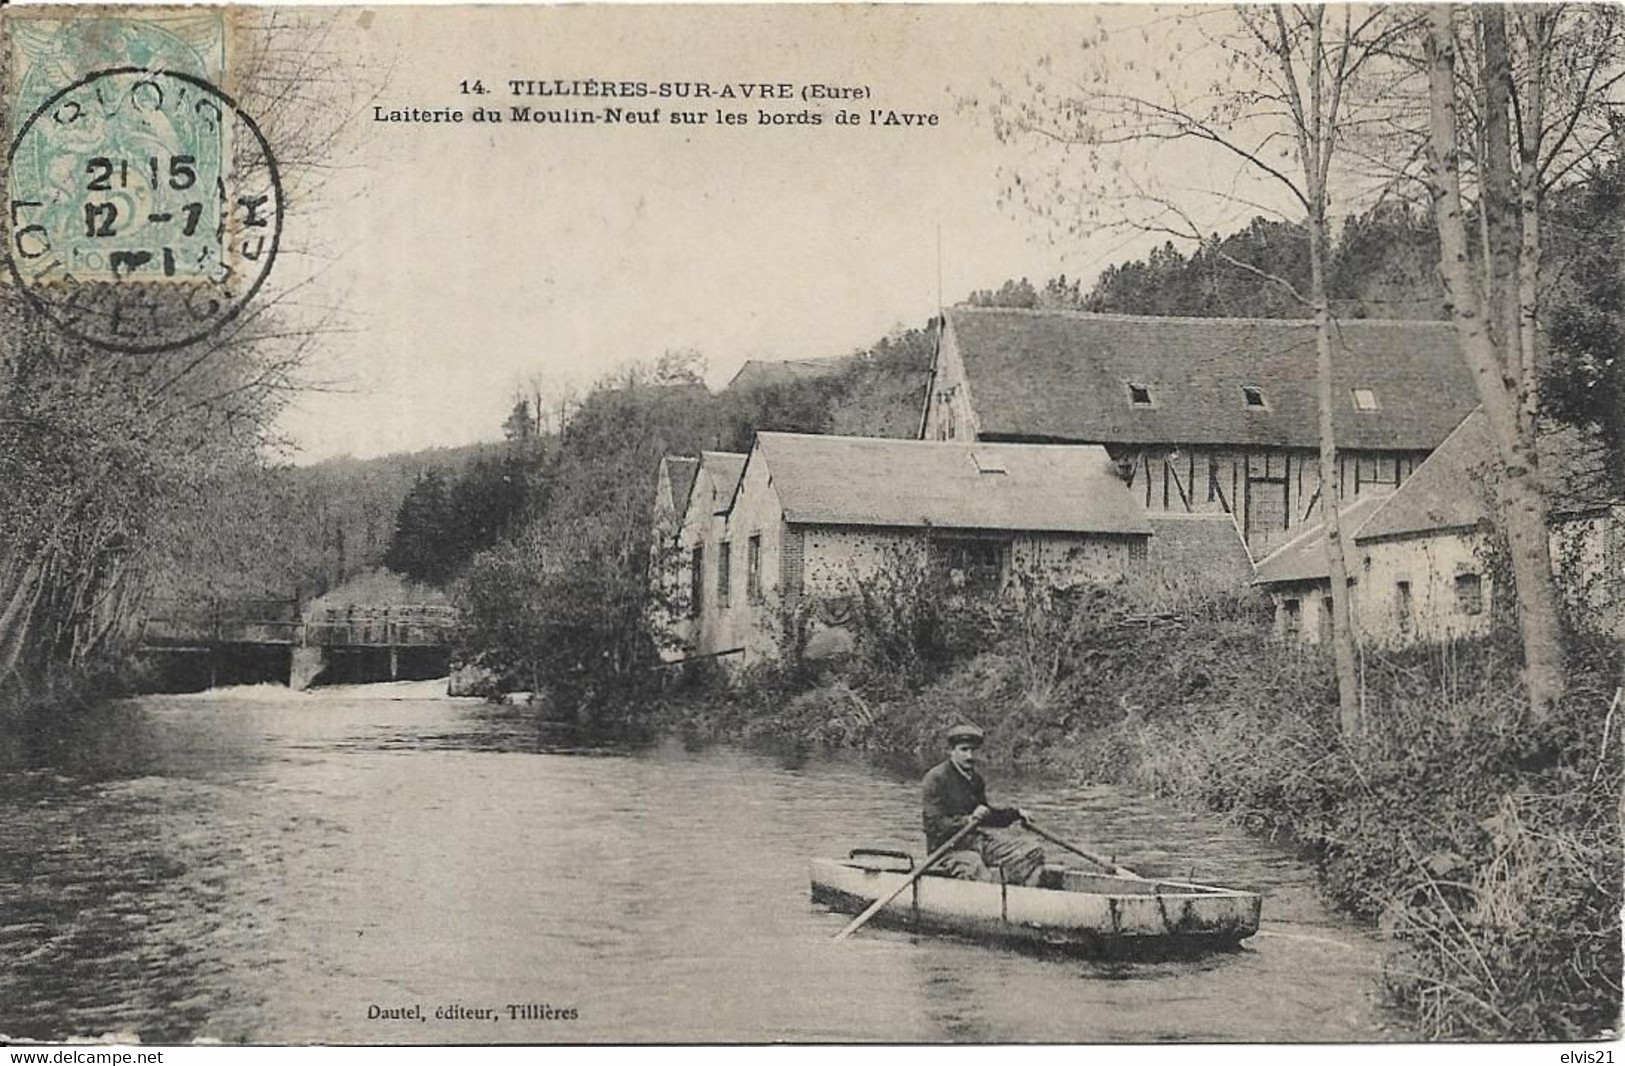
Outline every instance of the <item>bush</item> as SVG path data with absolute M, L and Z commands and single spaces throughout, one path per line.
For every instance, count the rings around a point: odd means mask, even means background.
M 1254 684 L 1236 690 L 1200 720 L 1167 708 L 1128 716 L 1107 731 L 1102 773 L 1115 762 L 1127 782 L 1232 814 L 1254 828 L 1272 830 L 1318 861 L 1328 890 L 1339 905 L 1378 922 L 1394 941 L 1385 976 L 1390 995 L 1429 1038 L 1536 1040 L 1594 1037 L 1617 1025 L 1620 1006 L 1620 761 L 1615 734 L 1625 714 L 1610 686 L 1610 649 L 1604 642 L 1575 648 L 1570 700 L 1543 733 L 1529 727 L 1515 672 L 1516 637 L 1504 633 L 1493 639 L 1367 659 L 1366 728 L 1352 740 L 1338 736 L 1329 697 L 1309 706 L 1269 696 L 1272 668 L 1296 687 L 1328 669 L 1325 662 L 1281 650 L 1261 657 Z
M 538 564 L 532 551 L 506 544 L 476 557 L 457 593 L 464 626 L 460 636 L 459 659 L 501 677 L 500 688 L 526 690 L 543 695 L 558 715 L 584 724 L 613 729 L 627 727 L 658 682 L 649 666 L 657 660 L 644 612 L 646 597 L 638 574 L 614 574 L 582 567 L 546 568 Z

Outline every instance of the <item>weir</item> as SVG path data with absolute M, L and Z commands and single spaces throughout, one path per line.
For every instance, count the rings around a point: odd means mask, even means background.
M 458 616 L 453 608 L 410 604 L 327 608 L 305 614 L 296 598 L 229 600 L 162 605 L 142 621 L 137 653 L 155 670 L 155 687 L 162 691 L 199 690 L 225 684 L 278 682 L 298 691 L 317 684 L 430 678 L 448 675 Z

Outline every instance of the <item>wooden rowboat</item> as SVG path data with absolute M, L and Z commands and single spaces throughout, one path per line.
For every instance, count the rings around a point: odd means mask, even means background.
M 883 908 L 873 921 L 898 927 L 1086 951 L 1147 950 L 1152 952 L 1233 948 L 1258 930 L 1262 899 L 1255 893 L 1166 880 L 1140 879 L 1046 864 L 1038 887 L 963 880 L 927 873 Z M 810 868 L 812 900 L 841 913 L 857 913 L 900 886 L 914 867 L 912 857 L 900 852 L 856 848 L 848 859 L 813 859 Z

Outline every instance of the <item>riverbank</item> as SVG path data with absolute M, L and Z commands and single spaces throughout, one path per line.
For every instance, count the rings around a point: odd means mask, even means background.
M 1620 1008 L 1620 757 L 1617 650 L 1604 642 L 1575 642 L 1570 697 L 1548 724 L 1530 722 L 1516 672 L 1518 645 L 1509 637 L 1363 658 L 1365 727 L 1353 738 L 1339 735 L 1332 665 L 1318 650 L 1266 643 L 1250 603 L 1210 603 L 1151 626 L 1127 624 L 1109 602 L 1088 602 L 1045 616 L 943 621 L 931 643 L 905 651 L 864 644 L 843 665 L 757 671 L 726 685 L 710 674 L 670 693 L 656 724 L 691 740 L 860 751 L 880 764 L 919 769 L 940 758 L 942 730 L 955 719 L 973 719 L 989 732 L 985 761 L 1006 772 L 1032 771 L 1124 785 L 1229 816 L 1314 860 L 1326 892 L 1341 908 L 1375 924 L 1387 937 L 1384 984 L 1391 1000 L 1428 1039 L 1566 1039 L 1596 1037 L 1617 1028 Z
M 14 679 L 10 684 L 0 685 L 0 770 L 34 766 L 74 759 L 87 752 L 94 752 L 112 731 L 108 726 L 124 714 L 117 701 L 138 691 L 142 673 L 131 661 L 111 658 L 86 671 L 51 670 L 26 682 Z

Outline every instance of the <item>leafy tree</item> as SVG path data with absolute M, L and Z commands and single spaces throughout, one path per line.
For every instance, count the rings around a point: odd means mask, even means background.
M 790 432 L 819 434 L 831 432 L 833 424 L 832 407 L 845 390 L 841 376 L 829 376 L 766 384 L 743 390 L 730 390 L 721 401 L 725 426 L 720 446 L 723 450 L 748 452 L 758 431 Z
M 716 402 L 699 382 L 694 353 L 670 354 L 656 363 L 631 366 L 599 383 L 582 400 L 546 463 L 546 504 L 530 512 L 512 538 L 476 555 L 457 591 L 469 625 L 465 656 L 525 687 L 546 694 L 555 705 L 601 723 L 653 677 L 649 670 L 660 640 L 650 624 L 650 598 L 659 595 L 650 567 L 661 562 L 653 544 L 653 474 L 665 454 L 692 454 L 715 445 L 720 425 Z
M 531 439 L 538 435 L 537 419 L 533 416 L 529 399 L 519 398 L 502 426 L 504 437 L 511 441 L 522 441 Z
M 1366 213 L 1345 218 L 1329 266 L 1328 289 L 1330 298 L 1343 317 L 1418 320 L 1437 319 L 1442 313 L 1442 294 L 1438 279 L 1438 238 L 1430 217 L 1400 200 L 1381 201 Z
M 1547 215 L 1554 243 L 1572 251 L 1554 272 L 1551 307 L 1546 319 L 1552 352 L 1541 373 L 1540 397 L 1544 413 L 1553 419 L 1600 433 L 1611 460 L 1606 464 L 1617 491 L 1625 494 L 1625 276 L 1619 253 L 1625 221 L 1625 164 L 1618 159 L 1592 173 L 1585 184 L 1566 197 L 1554 198 Z
M 450 575 L 454 559 L 460 552 L 461 545 L 453 540 L 457 531 L 453 529 L 451 507 L 445 479 L 437 470 L 420 475 L 402 502 L 396 520 L 394 535 L 384 560 L 386 567 L 415 580 L 436 585 L 443 584 Z
M 981 290 L 972 293 L 968 301 L 972 306 L 1026 309 L 1038 308 L 1040 302 L 1038 293 L 1028 279 L 1024 277 L 1018 281 L 1008 280 L 997 291 Z

